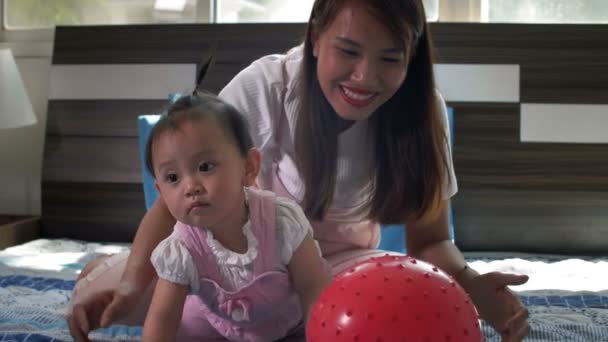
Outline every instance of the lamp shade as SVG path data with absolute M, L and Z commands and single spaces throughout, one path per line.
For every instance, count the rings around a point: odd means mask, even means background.
M 0 129 L 4 129 L 20 127 L 34 124 L 37 120 L 33 108 L 21 77 L 11 50 L 6 48 L 0 50 Z

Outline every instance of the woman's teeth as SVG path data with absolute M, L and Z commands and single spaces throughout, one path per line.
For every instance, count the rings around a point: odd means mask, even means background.
M 351 98 L 358 101 L 365 101 L 369 99 L 374 95 L 373 93 L 367 94 L 361 94 L 353 92 L 346 88 L 342 87 L 343 92 L 350 98 Z

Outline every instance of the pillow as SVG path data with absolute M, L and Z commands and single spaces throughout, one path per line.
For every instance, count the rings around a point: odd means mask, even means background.
M 150 208 L 156 200 L 159 194 L 154 184 L 154 178 L 145 165 L 145 150 L 148 137 L 150 134 L 153 127 L 157 123 L 161 116 L 160 114 L 144 114 L 138 116 L 138 132 L 139 150 L 142 173 L 143 188 L 145 199 L 146 209 Z M 178 100 L 182 95 L 178 93 L 171 93 L 168 97 L 168 102 L 170 104 Z
M 140 154 L 142 169 L 144 196 L 145 195 L 146 208 L 149 209 L 158 197 L 158 192 L 154 185 L 154 179 L 145 166 L 145 147 L 148 136 L 152 128 L 160 118 L 160 115 L 140 115 L 138 118 L 138 126 Z M 383 225 L 381 228 L 381 241 L 378 248 L 384 250 L 405 253 L 405 231 L 403 225 Z M 450 145 L 453 146 L 453 109 L 448 106 L 448 123 L 450 131 Z M 454 241 L 454 233 L 452 209 L 449 206 L 449 226 L 451 239 Z M 168 101 L 172 102 L 179 98 L 179 94 L 171 94 Z
M 138 132 L 139 146 L 143 183 L 143 187 L 145 198 L 146 209 L 150 208 L 156 200 L 158 196 L 158 192 L 154 184 L 154 178 L 145 165 L 145 150 L 148 137 L 153 127 L 160 118 L 160 115 L 156 114 L 157 115 L 142 115 L 138 116 Z
M 378 249 L 403 253 L 406 253 L 405 244 L 405 229 L 404 225 L 381 225 L 381 240 Z M 450 132 L 450 146 L 453 146 L 453 109 L 449 107 L 447 108 L 448 120 L 448 125 Z M 452 210 L 451 205 L 448 209 L 450 238 L 454 241 L 454 231 Z

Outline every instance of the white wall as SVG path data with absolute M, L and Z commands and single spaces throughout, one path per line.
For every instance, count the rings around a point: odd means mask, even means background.
M 36 215 L 41 213 L 41 176 L 47 106 L 51 48 L 51 43 L 0 43 L 0 47 L 7 47 L 11 48 L 38 120 L 36 124 L 32 126 L 0 131 L 0 214 Z

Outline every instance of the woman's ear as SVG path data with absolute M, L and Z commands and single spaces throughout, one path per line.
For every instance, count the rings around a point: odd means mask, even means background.
M 245 173 L 243 179 L 243 186 L 249 187 L 254 185 L 257 177 L 259 173 L 261 164 L 261 155 L 260 151 L 256 148 L 251 148 L 248 152 L 245 161 Z
M 318 58 L 319 50 L 319 36 L 316 31 L 317 30 L 311 29 L 310 36 L 311 37 L 309 37 L 312 48 L 312 53 L 315 58 Z

